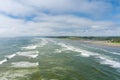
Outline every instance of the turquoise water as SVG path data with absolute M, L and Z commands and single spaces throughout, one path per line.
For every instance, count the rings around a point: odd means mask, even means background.
M 0 80 L 120 80 L 120 47 L 117 47 L 103 46 L 85 43 L 82 43 L 78 41 L 59 39 L 55 39 L 34 37 L 30 37 L 28 38 L 1 38 L 0 41 Z

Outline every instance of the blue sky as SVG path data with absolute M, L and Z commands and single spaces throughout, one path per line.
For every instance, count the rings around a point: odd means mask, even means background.
M 3 37 L 7 37 L 26 36 L 71 36 L 69 35 L 74 36 L 120 36 L 120 0 L 0 0 L 0 36 Z

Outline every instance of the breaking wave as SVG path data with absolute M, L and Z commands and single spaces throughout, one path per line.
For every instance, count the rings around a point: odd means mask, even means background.
M 0 61 L 0 64 L 2 64 L 6 62 L 10 59 L 14 58 L 17 54 L 10 54 L 12 55 L 8 55 L 4 56 L 6 57 L 4 60 Z
M 0 72 L 0 80 L 18 80 L 18 78 L 24 78 L 28 79 L 29 78 L 25 75 L 28 75 L 33 73 L 37 70 L 29 70 L 25 69 L 27 70 L 23 69 L 25 70 L 21 69 L 20 70 L 18 69 L 14 70 L 8 70 L 4 72 Z
M 41 39 L 41 42 L 39 42 L 35 44 L 29 45 L 25 47 L 20 48 L 23 50 L 34 50 L 38 47 L 42 47 L 46 45 L 48 42 L 46 39 Z
M 27 51 L 25 52 L 18 52 L 16 53 L 17 55 L 26 57 L 31 58 L 36 58 L 38 55 L 39 51 Z
M 100 53 L 96 53 L 88 51 L 82 49 L 76 48 L 72 46 L 67 45 L 63 43 L 59 43 L 57 44 L 64 48 L 60 49 L 55 49 L 59 52 L 63 52 L 62 51 L 68 50 L 76 52 L 79 52 L 81 54 L 76 56 L 81 56 L 88 57 L 92 56 L 97 59 L 99 59 L 99 62 L 102 64 L 110 65 L 110 67 L 117 68 L 119 68 L 120 70 L 120 62 L 118 61 L 116 61 L 108 56 L 99 54 Z M 114 53 L 117 54 L 119 53 Z
M 36 49 L 38 47 L 35 45 L 29 45 L 31 46 L 22 47 L 22 49 L 29 50 Z
M 86 47 L 95 49 L 103 51 L 109 53 L 117 55 L 120 55 L 120 53 L 116 52 L 109 51 L 101 48 L 91 47 L 92 46 L 87 46 L 83 45 Z
M 39 43 L 38 47 L 42 47 L 46 45 L 48 42 L 46 39 L 40 39 L 42 40 L 40 44 Z
M 101 64 L 111 65 L 109 66 L 115 68 L 120 68 L 120 62 L 113 60 L 110 58 L 106 56 L 98 56 L 99 59 L 101 59 L 101 62 L 100 60 Z
M 16 56 L 16 54 L 13 54 L 5 56 L 7 59 L 11 59 Z
M 29 62 L 25 61 L 26 62 L 16 62 L 10 63 L 13 65 L 10 67 L 22 68 L 28 68 L 32 67 L 36 67 L 40 64 L 38 62 L 34 63 Z
M 87 57 L 98 55 L 97 53 L 93 53 L 82 49 L 76 48 L 72 46 L 67 45 L 63 43 L 59 43 L 57 44 L 64 48 L 60 49 L 62 50 L 58 50 L 58 52 L 62 52 L 63 51 L 68 50 L 76 52 L 79 52 L 82 56 Z
M 2 64 L 8 61 L 6 60 L 8 59 L 3 59 L 5 60 L 0 61 L 0 64 Z

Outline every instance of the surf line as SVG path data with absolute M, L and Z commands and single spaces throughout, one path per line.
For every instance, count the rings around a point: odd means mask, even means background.
M 42 39 L 42 41 L 40 43 L 29 45 L 25 47 L 21 47 L 21 50 L 35 50 L 37 48 L 45 46 L 48 42 L 46 39 Z
M 15 54 L 7 55 L 4 57 L 6 58 L 0 61 L 0 65 L 4 63 L 18 55 L 18 56 L 22 56 L 32 58 L 36 58 L 37 57 L 39 52 L 37 51 L 30 51 L 26 52 L 16 52 Z M 34 55 L 34 53 L 35 53 L 35 54 Z
M 6 58 L 0 61 L 0 64 L 2 64 L 6 62 L 10 59 L 11 59 L 17 55 L 18 54 L 11 54 L 13 55 L 9 55 L 5 56 Z

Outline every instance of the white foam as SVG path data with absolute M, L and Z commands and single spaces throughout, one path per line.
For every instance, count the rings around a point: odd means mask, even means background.
M 22 47 L 22 49 L 29 50 L 33 50 L 37 48 L 38 47 L 43 47 L 44 46 L 49 42 L 45 39 L 41 39 L 42 41 L 41 42 L 36 44 L 37 45 L 31 45 L 24 47 Z
M 19 69 L 21 70 L 17 69 L 19 70 L 9 70 L 2 72 L 0 72 L 0 80 L 18 80 L 18 77 L 21 78 L 19 77 L 24 78 L 22 77 L 27 78 L 27 76 L 24 76 L 30 74 L 31 74 L 37 71 L 35 70 L 29 70 L 25 69 L 27 70 L 23 69 L 25 70 Z
M 120 53 L 115 52 L 111 52 L 111 53 L 116 55 L 120 55 Z
M 8 61 L 6 60 L 8 59 L 3 59 L 5 60 L 0 61 L 0 64 L 2 64 Z
M 22 47 L 22 49 L 30 50 L 35 49 L 38 47 L 35 45 L 29 45 L 31 46 Z
M 104 49 L 99 49 L 105 52 L 112 53 L 110 54 L 120 55 L 120 53 L 114 52 L 109 51 Z M 100 48 L 95 48 L 98 49 Z
M 37 46 L 42 47 L 44 46 L 49 42 L 45 39 L 40 39 L 42 40 L 40 44 Z
M 25 61 L 27 62 L 16 62 L 10 63 L 13 65 L 10 67 L 22 68 L 23 68 L 36 67 L 39 65 L 38 62 L 34 63 L 29 62 Z
M 9 59 L 11 59 L 16 56 L 16 54 L 13 54 L 5 56 L 6 57 Z
M 104 56 L 99 56 L 97 57 L 101 59 L 102 60 L 100 61 L 102 65 L 103 64 L 109 65 L 114 68 L 120 68 L 120 62 L 116 61 L 106 57 L 107 56 L 102 57 Z
M 101 48 L 91 47 L 92 46 L 89 47 L 84 45 L 85 47 L 92 48 L 104 51 L 105 52 L 112 53 L 110 54 L 120 55 L 120 53 L 116 52 L 112 52 Z
M 0 76 L 0 80 L 15 80 L 16 77 L 23 77 L 25 73 L 26 72 L 21 73 L 19 72 L 18 74 L 18 72 L 11 74 L 11 72 L 10 71 L 6 72 L 0 73 L 1 75 Z
M 55 53 L 58 52 L 56 53 L 61 53 L 62 51 L 62 49 L 57 49 L 56 48 Z
M 61 50 L 62 51 L 59 50 L 56 50 L 60 52 L 63 51 L 64 50 L 69 50 L 77 52 L 80 52 L 80 55 L 75 55 L 77 56 L 81 56 L 88 57 L 92 56 L 96 58 L 97 59 L 99 59 L 101 64 L 104 64 L 109 65 L 114 68 L 118 68 L 117 69 L 119 68 L 120 70 L 120 62 L 118 61 L 116 61 L 111 58 L 107 56 L 96 53 L 90 52 L 82 49 L 76 48 L 72 46 L 67 45 L 62 43 L 58 43 L 58 45 L 62 46 L 64 48 L 62 49 Z M 119 53 L 112 53 L 115 54 L 119 55 Z
M 28 57 L 31 58 L 36 58 L 37 57 L 39 52 L 37 51 L 29 51 L 25 52 L 17 52 L 17 55 L 22 56 Z
M 57 42 L 55 40 L 51 39 L 49 39 L 49 41 L 55 44 L 57 44 Z
M 8 55 L 4 56 L 7 58 L 1 61 L 0 60 L 0 64 L 2 64 L 8 61 L 8 59 L 11 59 L 17 55 L 15 54 L 10 54 L 12 55 Z
M 99 55 L 96 53 L 90 52 L 82 49 L 76 48 L 72 46 L 67 45 L 63 43 L 59 43 L 57 44 L 63 47 L 64 48 L 60 50 L 62 51 L 59 50 L 59 52 L 61 52 L 66 50 L 75 51 L 73 52 L 78 52 L 82 55 L 81 56 L 87 57 Z

